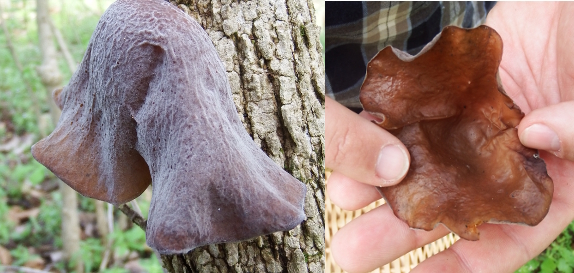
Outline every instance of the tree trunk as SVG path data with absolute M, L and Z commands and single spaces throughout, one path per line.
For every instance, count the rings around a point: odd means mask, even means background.
M 238 114 L 245 127 L 256 143 L 277 163 L 306 185 L 308 190 L 305 202 L 306 221 L 291 231 L 275 233 L 244 242 L 212 245 L 198 248 L 184 255 L 163 255 L 162 260 L 166 269 L 171 272 L 324 272 L 324 192 L 325 186 L 324 165 L 324 67 L 321 54 L 320 29 L 315 20 L 315 13 L 311 0 L 271 0 L 249 1 L 172 0 L 171 2 L 187 13 L 200 23 L 210 36 L 226 68 Z
M 48 93 L 48 98 L 51 98 L 51 91 L 61 86 L 62 75 L 59 69 L 57 59 L 57 54 L 52 33 L 50 27 L 50 22 L 48 5 L 48 1 L 44 0 L 37 0 L 37 16 L 39 47 L 42 57 L 42 63 L 37 69 L 38 73 L 45 88 Z M 64 255 L 68 260 L 79 251 L 80 236 L 79 219 L 77 209 L 77 193 L 71 188 L 61 181 L 59 181 L 59 186 L 62 197 L 62 230 L 61 234 L 64 248 Z M 52 99 L 48 99 L 53 124 L 57 124 L 61 111 Z M 83 267 L 80 259 L 75 258 L 75 272 L 83 272 Z

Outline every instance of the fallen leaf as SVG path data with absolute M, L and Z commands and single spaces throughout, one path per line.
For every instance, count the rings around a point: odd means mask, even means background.
M 7 218 L 11 221 L 18 224 L 19 223 L 23 222 L 23 221 L 32 217 L 36 217 L 39 213 L 39 208 L 34 208 L 26 210 L 19 206 L 11 206 L 8 212 L 8 216 Z
M 40 257 L 38 256 L 34 256 L 36 257 L 31 257 L 31 259 L 24 263 L 23 267 L 38 269 L 43 269 L 45 265 L 45 261 Z
M 2 246 L 0 246 L 0 264 L 5 265 L 11 265 L 12 263 L 12 257 L 9 251 L 10 250 L 8 250 Z

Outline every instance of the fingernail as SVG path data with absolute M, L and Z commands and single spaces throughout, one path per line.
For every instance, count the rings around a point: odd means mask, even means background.
M 550 151 L 560 151 L 560 140 L 557 134 L 551 129 L 547 126 L 542 124 L 533 124 L 525 129 L 519 137 L 522 144 L 531 148 L 532 148 Z
M 409 164 L 408 157 L 405 151 L 402 150 L 399 146 L 395 145 L 387 145 L 380 150 L 375 170 L 376 170 L 376 175 L 384 180 L 385 184 L 394 182 L 406 174 Z

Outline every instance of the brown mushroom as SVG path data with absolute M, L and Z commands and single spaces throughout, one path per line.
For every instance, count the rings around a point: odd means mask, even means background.
M 409 150 L 411 157 L 410 169 L 402 182 L 392 187 L 378 188 L 398 218 L 407 222 L 410 227 L 431 230 L 440 222 L 461 237 L 470 240 L 479 240 L 477 226 L 485 222 L 500 223 L 522 223 L 528 225 L 537 225 L 547 215 L 553 192 L 553 183 L 546 171 L 546 166 L 535 150 L 524 147 L 519 140 L 516 128 L 524 114 L 504 92 L 497 80 L 497 73 L 502 54 L 502 40 L 494 30 L 484 25 L 471 30 L 449 26 L 415 57 L 389 47 L 382 50 L 369 62 L 366 77 L 361 89 L 360 98 L 364 108 L 367 112 L 381 119 L 378 125 L 388 130 L 402 141 Z
M 32 147 L 33 156 L 69 185 L 83 195 L 116 204 L 124 203 L 138 197 L 152 182 L 153 192 L 146 232 L 147 243 L 161 253 L 182 253 L 202 245 L 243 240 L 274 232 L 292 229 L 306 218 L 302 207 L 307 188 L 265 155 L 247 133 L 237 115 L 224 67 L 207 33 L 189 16 L 168 2 L 160 0 L 117 0 L 102 16 L 92 37 L 82 62 L 64 90 L 54 92 L 55 99 L 62 108 L 62 115 L 54 131 Z

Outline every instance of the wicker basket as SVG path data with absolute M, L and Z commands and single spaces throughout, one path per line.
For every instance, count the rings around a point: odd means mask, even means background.
M 383 204 L 384 200 L 380 200 L 372 203 L 363 209 L 354 211 L 345 211 L 333 204 L 327 196 L 325 204 L 326 208 L 326 230 L 325 234 L 326 252 L 326 264 L 325 273 L 337 273 L 344 272 L 333 260 L 330 250 L 330 241 L 334 234 L 342 227 L 355 218 Z M 459 237 L 451 233 L 446 236 L 432 243 L 428 244 L 423 247 L 414 250 L 386 265 L 373 271 L 377 273 L 399 273 L 408 272 L 418 264 L 431 256 L 444 250 L 453 244 Z M 328 171 L 326 176 L 328 180 L 329 175 Z

